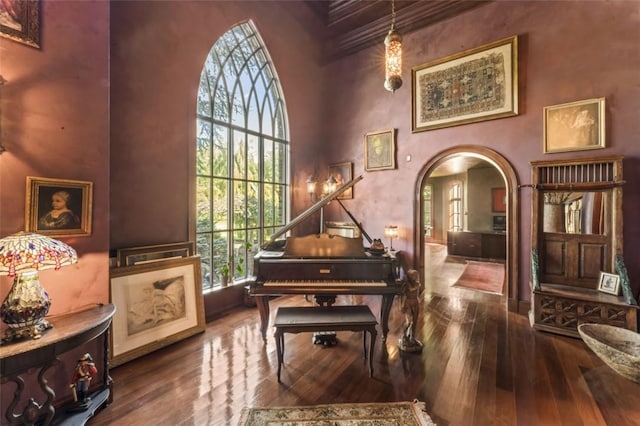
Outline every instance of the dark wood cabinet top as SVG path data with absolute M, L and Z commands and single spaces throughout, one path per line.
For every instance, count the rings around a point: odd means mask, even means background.
M 52 318 L 47 318 L 53 327 L 44 334 L 41 338 L 25 340 L 0 345 L 0 371 L 3 377 L 10 376 L 34 367 L 42 366 L 59 355 L 94 339 L 103 333 L 109 327 L 116 308 L 113 304 L 105 304 L 83 311 L 62 315 Z

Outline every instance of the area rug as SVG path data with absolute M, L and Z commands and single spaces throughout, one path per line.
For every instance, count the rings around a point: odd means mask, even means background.
M 416 426 L 435 425 L 426 412 L 424 403 L 416 400 L 412 402 L 338 404 L 307 406 L 253 408 L 244 408 L 237 426 L 312 426 L 321 425 L 350 426 L 392 426 Z
M 468 261 L 463 272 L 453 286 L 460 287 L 492 293 L 502 294 L 504 284 L 505 264 L 486 262 Z

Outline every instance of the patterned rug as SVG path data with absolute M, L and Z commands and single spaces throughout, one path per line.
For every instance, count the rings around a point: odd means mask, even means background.
M 462 287 L 492 293 L 502 294 L 504 284 L 505 268 L 504 264 L 486 262 L 468 261 L 463 273 L 453 285 L 457 287 Z
M 341 404 L 288 407 L 253 408 L 244 408 L 237 426 L 314 426 L 318 425 L 347 426 L 362 426 L 366 425 L 385 426 L 397 425 L 408 426 L 420 426 L 435 425 L 425 411 L 424 403 L 416 400 L 412 402 Z

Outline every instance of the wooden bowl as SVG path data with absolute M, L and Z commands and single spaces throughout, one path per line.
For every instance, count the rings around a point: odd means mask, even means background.
M 640 334 L 624 328 L 601 324 L 584 323 L 578 326 L 578 330 L 582 339 L 591 350 L 610 367 L 615 371 L 626 378 L 640 384 Z

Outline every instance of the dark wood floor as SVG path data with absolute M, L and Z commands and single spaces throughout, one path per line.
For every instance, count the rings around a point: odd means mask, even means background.
M 270 329 L 268 341 L 264 343 L 260 334 L 257 309 L 240 308 L 208 324 L 206 332 L 111 370 L 114 383 L 114 402 L 90 421 L 89 425 L 235 425 L 244 406 L 282 406 L 356 402 L 419 400 L 424 401 L 433 420 L 439 425 L 640 425 L 640 386 L 623 378 L 601 362 L 580 340 L 533 331 L 525 317 L 506 312 L 504 297 L 461 289 L 449 290 L 441 283 L 454 281 L 463 268 L 444 264 L 428 279 L 419 334 L 425 346 L 422 354 L 405 354 L 398 350 L 397 341 L 401 332 L 402 318 L 398 301 L 392 308 L 389 338 L 385 346 L 378 339 L 374 359 L 374 378 L 369 378 L 366 363 L 362 356 L 362 336 L 349 332 L 339 332 L 339 345 L 332 347 L 313 345 L 309 334 L 286 335 L 286 351 L 281 384 L 276 379 L 277 365 L 275 343 Z M 340 296 L 339 304 L 368 303 L 376 313 L 380 305 L 379 297 Z M 271 308 L 308 304 L 301 295 L 273 300 Z

